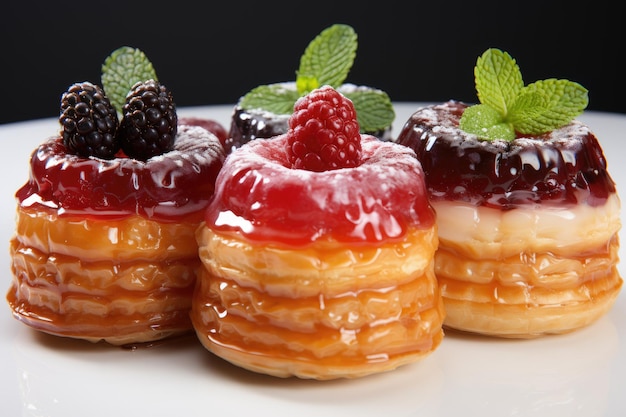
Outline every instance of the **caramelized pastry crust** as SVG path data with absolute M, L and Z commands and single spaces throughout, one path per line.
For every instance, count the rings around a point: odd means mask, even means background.
M 495 209 L 447 202 L 433 203 L 439 215 L 440 244 L 435 258 L 436 271 L 447 311 L 446 326 L 466 331 L 504 337 L 528 338 L 544 334 L 565 333 L 585 326 L 597 320 L 610 309 L 620 291 L 623 282 L 617 269 L 619 248 L 618 231 L 620 226 L 619 201 L 614 194 L 604 206 L 595 207 L 581 206 L 558 210 L 519 209 L 505 212 Z
M 403 241 L 375 246 L 349 245 L 332 241 L 318 241 L 305 248 L 250 243 L 233 233 L 217 233 L 202 227 L 199 231 L 200 256 L 206 268 L 200 276 L 194 297 L 192 317 L 198 336 L 207 349 L 237 365 L 254 371 L 281 377 L 295 376 L 315 379 L 352 378 L 393 369 L 421 358 L 436 349 L 442 340 L 443 306 L 433 268 L 433 258 L 437 243 L 435 229 L 411 230 Z

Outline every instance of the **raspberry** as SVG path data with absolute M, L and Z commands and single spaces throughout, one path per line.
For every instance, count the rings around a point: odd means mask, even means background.
M 142 81 L 134 85 L 127 96 L 123 109 L 123 117 L 119 131 L 120 144 L 125 154 L 130 157 L 141 160 L 146 160 L 153 156 L 165 153 L 173 149 L 177 131 L 177 114 L 172 95 L 166 87 L 154 80 Z
M 361 151 L 361 138 L 355 110 L 353 103 L 330 86 L 324 86 L 299 99 L 294 106 L 294 112 L 289 120 L 289 129 L 287 133 L 287 155 L 293 168 L 310 170 L 319 172 L 334 169 L 354 167 L 360 165 Z
M 112 159 L 120 148 L 116 134 L 118 127 L 118 120 L 117 113 L 104 93 L 101 87 L 88 82 L 72 84 L 62 96 L 59 120 L 63 142 L 68 152 L 85 157 L 93 156 L 105 159 Z

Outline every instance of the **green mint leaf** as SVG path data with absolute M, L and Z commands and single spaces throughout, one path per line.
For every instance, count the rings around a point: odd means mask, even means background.
M 469 133 L 476 134 L 479 138 L 487 140 L 494 140 L 499 139 L 511 141 L 516 137 L 512 124 L 506 122 L 499 111 L 488 105 L 480 104 L 466 108 L 459 122 L 459 128 Z
M 344 24 L 334 24 L 321 32 L 310 42 L 300 60 L 300 65 L 296 73 L 295 89 L 281 84 L 274 84 L 257 87 L 243 96 L 239 103 L 241 107 L 248 110 L 257 109 L 269 111 L 278 114 L 291 114 L 295 103 L 297 99 L 324 85 L 330 85 L 352 100 L 357 111 L 357 117 L 362 131 L 374 132 L 389 127 L 395 118 L 395 114 L 392 103 L 387 94 L 381 91 L 364 91 L 360 89 L 341 89 L 355 60 L 358 43 L 357 35 L 353 28 Z
M 358 42 L 356 33 L 352 27 L 344 24 L 335 24 L 325 29 L 310 42 L 300 60 L 300 66 L 296 73 L 297 77 L 296 82 L 299 94 L 304 95 L 314 89 L 324 85 L 329 85 L 335 88 L 339 87 L 346 79 L 355 59 Z
M 508 53 L 492 48 L 484 52 L 482 56 L 478 58 L 474 73 L 477 93 L 480 102 L 490 106 L 499 111 L 501 115 L 506 116 L 508 112 L 508 108 L 513 104 L 518 93 L 524 86 L 523 80 L 518 66 L 513 58 Z
M 241 99 L 240 104 L 242 108 L 250 110 L 255 109 L 260 109 L 277 114 L 289 114 L 293 113 L 294 104 L 300 96 L 296 90 L 280 84 L 273 84 L 271 85 L 262 85 L 253 89 L 249 92 Z
M 510 116 L 510 120 L 518 132 L 525 134 L 538 134 L 550 131 L 565 125 L 581 114 L 588 104 L 588 90 L 577 83 L 566 80 L 552 79 L 547 79 L 530 84 L 523 89 L 518 99 L 528 101 L 527 96 L 541 96 L 540 104 L 533 101 L 529 104 L 525 102 L 521 105 L 516 104 L 515 109 Z
M 354 90 L 356 91 L 342 93 L 353 102 L 357 115 L 357 120 L 360 126 L 361 132 L 376 132 L 385 129 L 390 126 L 395 118 L 395 112 L 391 101 L 389 97 L 385 92 L 378 90 Z
M 536 127 L 531 130 L 536 130 L 537 125 L 533 122 L 544 114 L 548 107 L 548 100 L 546 96 L 536 91 L 531 91 L 527 89 L 523 89 L 518 96 L 515 102 L 511 108 L 506 120 L 510 122 L 520 133 L 524 133 L 530 130 L 522 127 L 533 125 Z
M 105 60 L 102 66 L 102 74 L 101 76 L 102 86 L 109 99 L 116 110 L 121 113 L 127 95 L 133 85 L 137 82 L 152 79 L 157 81 L 157 76 L 152 64 L 144 53 L 138 49 L 125 46 L 112 52 Z
M 468 107 L 461 118 L 460 128 L 481 138 L 491 140 L 496 139 L 513 140 L 517 134 L 539 135 L 561 127 L 569 123 L 584 111 L 588 104 L 588 91 L 578 83 L 559 79 L 550 79 L 538 81 L 524 86 L 520 70 L 515 61 L 508 53 L 491 47 L 478 59 L 474 72 L 478 97 L 481 104 Z

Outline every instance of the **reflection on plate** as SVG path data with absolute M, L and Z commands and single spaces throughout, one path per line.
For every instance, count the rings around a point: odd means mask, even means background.
M 39 334 L 14 320 L 6 303 L 0 318 L 0 416 L 132 416 L 137 415 L 222 416 L 288 416 L 357 415 L 361 417 L 386 415 L 403 416 L 594 416 L 626 416 L 626 398 L 623 393 L 626 382 L 626 296 L 621 293 L 613 309 L 597 323 L 573 333 L 530 340 L 501 340 L 448 331 L 440 348 L 422 361 L 390 372 L 353 380 L 317 381 L 275 378 L 248 372 L 230 365 L 207 352 L 192 335 L 132 350 Z M 14 225 L 15 202 L 12 194 L 26 181 L 28 156 L 39 142 L 59 131 L 55 118 L 0 126 L 0 139 L 8 150 L 1 167 L 0 193 L 2 216 L 0 234 L 7 247 Z M 620 196 L 626 195 L 626 166 L 618 159 L 622 148 L 620 142 L 626 129 L 626 115 L 587 112 L 579 118 L 591 127 L 602 143 L 611 173 L 617 183 Z M 180 115 L 215 118 L 227 126 L 232 105 L 179 109 Z M 397 117 L 393 132 L 397 134 L 404 122 L 421 103 L 396 103 Z M 10 281 L 8 248 L 0 259 L 4 273 L 0 285 L 3 298 Z M 620 263 L 621 276 L 626 276 L 626 267 Z M 621 258 L 626 259 L 622 248 Z

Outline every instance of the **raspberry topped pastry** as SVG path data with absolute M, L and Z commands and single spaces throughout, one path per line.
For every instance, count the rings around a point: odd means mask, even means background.
M 390 99 L 384 91 L 368 86 L 358 86 L 348 83 L 344 83 L 353 64 L 357 47 L 357 35 L 352 27 L 342 24 L 335 24 L 322 31 L 307 47 L 301 58 L 296 81 L 286 82 L 258 86 L 239 99 L 233 110 L 229 135 L 225 145 L 227 153 L 253 139 L 273 137 L 287 132 L 289 120 L 295 101 L 312 90 L 323 85 L 332 86 L 345 96 L 352 100 L 356 109 L 361 132 L 373 135 L 383 140 L 391 140 L 391 128 L 395 113 Z
M 453 101 L 418 109 L 406 123 L 397 141 L 415 150 L 424 170 L 431 203 L 436 210 L 440 245 L 436 257 L 436 270 L 447 314 L 445 323 L 447 327 L 494 336 L 525 338 L 572 331 L 594 322 L 611 308 L 623 283 L 618 271 L 618 232 L 621 228 L 619 199 L 598 140 L 589 127 L 574 119 L 587 105 L 587 90 L 571 81 L 550 79 L 524 86 L 518 67 L 509 55 L 496 49 L 490 49 L 476 62 L 476 85 L 481 103 L 473 106 Z
M 352 378 L 389 370 L 415 361 L 434 351 L 442 341 L 444 312 L 433 268 L 433 257 L 438 244 L 434 212 L 427 201 L 423 173 L 413 151 L 405 147 L 360 134 L 353 103 L 328 85 L 300 99 L 295 106 L 288 133 L 266 140 L 249 142 L 231 153 L 218 177 L 214 197 L 205 213 L 205 224 L 198 229 L 199 252 L 205 268 L 198 279 L 192 305 L 192 321 L 201 342 L 208 350 L 238 366 L 257 372 L 280 377 L 292 376 L 315 379 Z
M 222 145 L 214 134 L 201 127 L 179 124 L 171 94 L 163 85 L 153 79 L 136 83 L 126 98 L 121 120 L 118 124 L 117 113 L 101 87 L 85 82 L 72 85 L 61 99 L 61 134 L 50 138 L 37 147 L 30 159 L 30 178 L 17 192 L 17 226 L 10 247 L 13 281 L 6 297 L 15 317 L 22 322 L 42 332 L 97 342 L 101 340 L 117 345 L 153 341 L 192 330 L 189 314 L 197 271 L 201 266 L 194 234 L 214 189 L 215 180 L 225 157 Z

